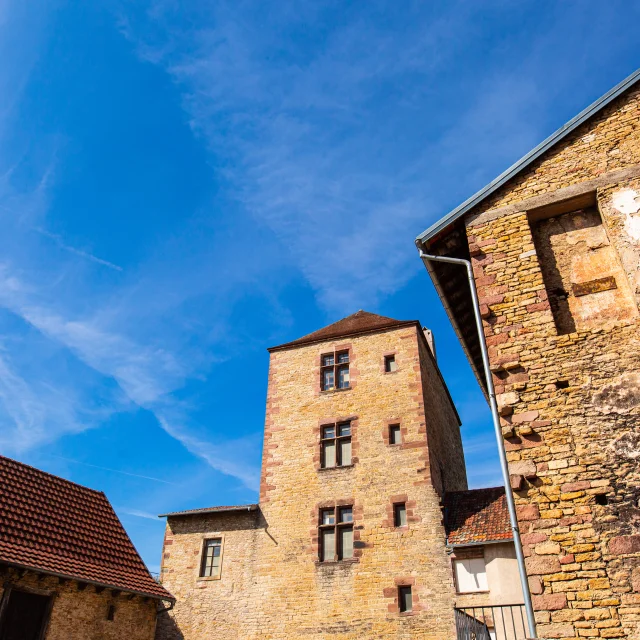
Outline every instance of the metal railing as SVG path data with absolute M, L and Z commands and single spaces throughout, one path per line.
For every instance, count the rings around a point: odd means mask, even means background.
M 524 640 L 528 637 L 527 632 L 527 622 L 524 604 L 510 604 L 506 605 L 484 606 L 455 608 L 455 618 L 457 634 L 457 640 Z

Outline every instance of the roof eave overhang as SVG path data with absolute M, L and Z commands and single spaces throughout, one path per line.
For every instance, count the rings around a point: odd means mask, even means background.
M 452 312 L 447 299 L 442 289 L 437 275 L 430 261 L 426 260 L 423 261 L 435 288 L 461 346 L 483 393 L 488 402 L 487 388 L 486 387 L 487 383 L 483 375 L 477 368 L 473 359 L 470 354 L 454 313 Z
M 396 329 L 412 326 L 416 326 L 421 327 L 420 322 L 415 320 L 401 322 L 395 321 L 394 323 L 384 326 L 356 331 L 348 332 L 332 337 L 327 337 L 319 338 L 307 341 L 294 341 L 268 348 L 267 351 L 270 353 L 319 344 L 325 342 L 335 342 L 347 338 L 389 331 Z
M 197 515 L 214 515 L 219 513 L 242 512 L 250 512 L 258 510 L 258 504 L 252 504 L 250 505 L 246 505 L 224 508 L 208 510 L 204 509 L 198 509 L 187 511 L 167 513 L 158 515 L 158 518 L 169 517 L 177 517 Z
M 640 69 L 638 69 L 552 134 L 532 150 L 483 188 L 419 235 L 416 239 L 416 244 L 421 248 L 427 249 L 429 245 L 437 236 L 446 231 L 449 226 L 459 218 L 468 212 L 501 187 L 594 115 L 640 80 Z
M 176 599 L 167 592 L 167 596 L 141 591 L 121 586 L 93 580 L 80 576 L 52 571 L 37 567 L 5 560 L 0 557 L 0 563 L 11 567 L 59 578 L 63 580 L 72 580 L 77 582 L 108 589 L 132 594 L 153 599 L 175 603 Z
M 480 541 L 457 543 L 451 543 L 447 542 L 447 547 L 452 549 L 459 548 L 479 546 L 513 542 L 513 537 L 508 538 L 494 539 L 484 541 Z

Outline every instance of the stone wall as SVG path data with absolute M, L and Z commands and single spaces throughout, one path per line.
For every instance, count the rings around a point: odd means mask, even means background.
M 390 637 L 448 640 L 454 636 L 454 588 L 446 547 L 439 496 L 432 480 L 433 466 L 429 450 L 444 451 L 454 442 L 445 464 L 457 469 L 446 481 L 453 488 L 466 488 L 457 417 L 432 360 L 420 363 L 427 356 L 421 332 L 413 326 L 363 336 L 280 351 L 271 354 L 260 505 L 257 523 L 230 524 L 230 516 L 169 518 L 163 565 L 163 583 L 177 598 L 176 608 L 167 619 L 181 634 L 160 633 L 159 638 L 198 640 L 206 638 L 283 639 L 333 637 L 343 639 Z M 354 517 L 354 558 L 337 562 L 319 563 L 318 532 L 319 509 L 335 505 L 352 505 Z M 320 426 L 350 418 L 353 436 L 352 466 L 322 470 L 320 463 Z M 204 532 L 226 535 L 221 580 L 200 586 L 196 577 L 198 551 Z M 320 392 L 320 356 L 335 349 L 350 351 L 351 387 L 347 390 Z M 398 612 L 398 586 L 413 586 L 413 612 Z M 393 503 L 400 501 L 407 503 L 408 526 L 396 528 L 393 522 Z M 401 424 L 402 444 L 389 445 L 388 424 Z M 384 355 L 395 354 L 398 371 L 384 373 Z
M 467 217 L 467 235 L 485 321 L 484 325 L 502 418 L 531 586 L 542 638 L 640 638 L 640 488 L 638 419 L 640 415 L 640 340 L 637 308 L 632 301 L 639 291 L 640 231 L 638 227 L 640 158 L 640 121 L 639 94 L 637 90 L 618 99 L 502 189 Z M 557 327 L 549 297 L 554 296 L 544 278 L 553 257 L 534 241 L 541 229 L 537 219 L 562 214 L 562 200 L 585 192 L 585 184 L 597 202 L 602 228 L 587 225 L 580 230 L 579 247 L 574 243 L 575 219 L 564 226 L 569 232 L 556 247 L 560 261 L 571 273 L 567 286 L 586 285 L 576 326 Z M 600 274 L 616 279 L 616 293 L 593 284 L 598 268 L 580 269 L 580 261 L 597 259 L 593 252 L 605 248 L 607 253 Z M 619 304 L 611 304 L 613 296 L 619 296 Z
M 159 605 L 157 600 L 132 595 L 122 592 L 118 593 L 88 585 L 82 591 L 78 587 L 78 583 L 71 580 L 61 582 L 58 578 L 39 575 L 29 572 L 23 575 L 16 570 L 8 570 L 0 580 L 0 602 L 4 593 L 6 584 L 10 583 L 12 588 L 54 597 L 50 618 L 45 638 L 47 640 L 138 640 L 153 640 L 156 626 L 156 611 Z M 110 605 L 114 606 L 113 620 L 106 619 Z

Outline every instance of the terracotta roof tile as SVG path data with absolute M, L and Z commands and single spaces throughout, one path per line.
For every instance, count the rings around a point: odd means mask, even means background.
M 445 494 L 445 525 L 448 543 L 452 545 L 460 545 L 503 540 L 511 540 L 513 536 L 510 524 L 504 487 L 494 487 L 481 489 L 453 492 Z
M 36 570 L 163 599 L 174 599 L 150 574 L 104 494 L 7 458 L 0 455 L 0 561 Z
M 402 321 L 360 310 L 359 311 L 334 323 L 298 339 L 269 349 L 271 351 L 283 349 L 353 335 L 378 331 L 397 327 L 415 325 L 420 328 L 418 320 Z

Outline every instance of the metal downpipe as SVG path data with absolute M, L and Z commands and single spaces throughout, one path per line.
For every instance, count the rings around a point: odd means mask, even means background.
M 479 341 L 481 349 L 488 396 L 498 448 L 500 464 L 515 548 L 530 637 L 537 638 L 537 634 L 533 608 L 526 571 L 524 558 L 517 519 L 515 504 L 510 484 L 510 480 L 500 421 L 483 326 L 471 262 L 464 259 L 429 255 L 420 250 L 420 257 L 427 268 L 426 261 L 443 262 L 454 264 L 466 267 Z

